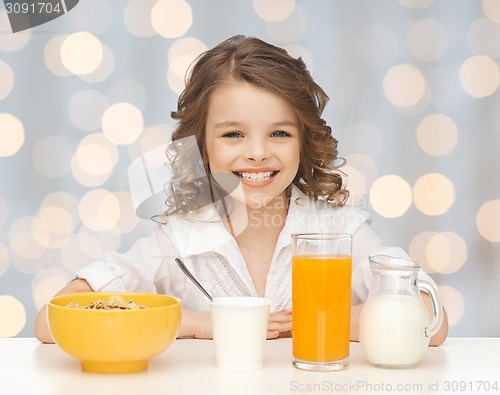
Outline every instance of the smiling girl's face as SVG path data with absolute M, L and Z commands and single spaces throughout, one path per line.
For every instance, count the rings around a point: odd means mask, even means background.
M 271 203 L 275 198 L 286 198 L 286 188 L 291 184 L 297 173 L 300 159 L 300 128 L 296 113 L 286 100 L 271 92 L 242 81 L 229 81 L 212 92 L 209 102 L 205 133 L 206 141 L 206 150 L 211 173 L 217 178 L 217 174 L 231 174 L 243 189 L 246 206 L 253 208 L 258 208 Z

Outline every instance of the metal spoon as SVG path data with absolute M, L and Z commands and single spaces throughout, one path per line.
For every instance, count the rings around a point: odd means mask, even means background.
M 175 258 L 175 260 L 177 264 L 182 271 L 207 297 L 211 302 L 213 302 L 213 298 L 212 297 L 204 288 L 193 275 L 187 268 L 180 258 Z

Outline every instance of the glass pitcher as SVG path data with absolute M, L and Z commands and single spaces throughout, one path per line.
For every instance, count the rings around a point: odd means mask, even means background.
M 375 255 L 369 257 L 372 276 L 369 295 L 361 313 L 359 340 L 365 355 L 369 362 L 375 366 L 399 368 L 412 367 L 418 364 L 429 344 L 430 339 L 439 329 L 442 323 L 444 313 L 438 291 L 433 283 L 422 279 L 418 279 L 419 265 L 409 260 L 382 255 Z M 431 323 L 423 301 L 420 295 L 421 290 L 431 295 L 434 316 Z

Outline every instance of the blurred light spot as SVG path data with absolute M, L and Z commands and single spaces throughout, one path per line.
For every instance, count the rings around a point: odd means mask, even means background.
M 9 231 L 9 245 L 11 250 L 10 259 L 11 266 L 17 269 L 19 272 L 28 274 L 35 273 L 47 266 L 45 255 L 48 250 L 37 241 L 40 237 L 36 228 L 40 228 L 45 232 L 44 236 L 47 244 L 50 242 L 47 230 L 40 225 L 40 220 L 35 217 L 22 217 L 15 222 L 11 227 Z
M 301 45 L 297 44 L 289 44 L 282 47 L 287 51 L 289 55 L 295 58 L 299 58 L 299 57 L 303 60 L 306 65 L 308 70 L 312 73 L 314 72 L 314 60 L 311 54 L 306 48 Z
M 100 232 L 96 232 L 84 226 L 80 231 L 78 235 L 78 245 L 85 254 L 95 260 L 101 257 L 105 252 L 118 250 L 121 242 L 121 237 L 119 233 L 112 231 L 116 228 L 111 228 L 110 231 Z
M 108 106 L 108 103 L 105 96 L 96 90 L 88 89 L 77 92 L 69 102 L 68 111 L 71 122 L 79 129 L 86 132 L 95 131 L 101 129 L 101 119 Z
M 446 29 L 438 22 L 432 19 L 426 19 L 414 23 L 409 30 L 407 37 L 408 46 L 411 53 L 418 59 L 424 61 L 435 61 L 442 57 L 448 49 L 448 34 Z
M 427 154 L 434 156 L 441 156 L 449 154 L 456 146 L 458 139 L 458 133 L 456 123 L 448 117 L 442 114 L 433 114 L 423 119 L 417 128 L 417 139 L 420 146 Z
M 52 73 L 58 76 L 62 77 L 72 75 L 72 73 L 66 68 L 62 62 L 61 55 L 61 47 L 64 41 L 67 37 L 67 35 L 59 35 L 49 40 L 44 49 L 44 60 L 47 67 Z
M 53 296 L 58 292 L 68 283 L 70 279 L 67 273 L 58 268 L 52 267 L 37 273 L 33 279 L 31 286 L 31 289 L 36 309 L 39 310 L 44 304 L 48 303 Z
M 342 149 L 346 154 L 355 153 L 364 153 L 373 157 L 377 157 L 383 149 L 383 139 L 381 134 L 377 127 L 371 123 L 363 121 L 360 121 L 349 124 L 344 130 L 341 137 L 342 142 L 341 143 Z
M 191 6 L 186 2 L 182 0 L 158 0 L 151 10 L 151 20 L 153 28 L 157 33 L 166 38 L 172 38 L 182 36 L 191 27 L 193 20 Z
M 332 65 L 328 71 L 331 85 L 329 87 L 332 92 L 336 92 L 332 102 L 333 106 L 345 106 L 353 103 L 357 97 L 359 92 L 359 80 L 357 74 L 351 69 L 343 65 Z
M 203 52 L 207 50 L 206 44 L 195 38 L 190 37 L 177 40 L 171 46 L 168 52 L 168 58 L 169 66 L 167 72 L 167 80 L 170 87 L 176 94 L 180 94 L 184 90 L 185 84 L 185 78 L 189 71 L 190 66 L 192 66 L 194 60 Z
M 57 206 L 46 206 L 41 208 L 38 214 L 43 225 L 49 232 L 54 233 L 62 234 L 69 233 L 73 232 L 75 225 L 69 213 L 61 207 Z
M 365 189 L 364 194 L 368 193 L 371 186 L 378 178 L 378 170 L 376 162 L 370 157 L 364 154 L 358 153 L 350 154 L 345 157 L 347 164 L 354 167 L 361 172 L 364 178 L 365 182 Z
M 417 262 L 427 274 L 433 273 L 436 271 L 434 267 L 429 264 L 427 253 L 427 247 L 430 241 L 438 233 L 433 231 L 428 231 L 417 234 L 412 240 L 409 246 L 408 252 L 414 262 Z
M 176 58 L 170 63 L 167 72 L 167 80 L 170 87 L 175 94 L 180 94 L 184 90 L 185 86 L 185 79 L 186 73 L 189 68 L 193 62 L 197 57 L 193 55 L 185 55 Z
M 45 206 L 40 209 L 38 214 L 41 221 L 44 227 L 50 232 L 56 234 L 65 234 L 72 233 L 74 229 L 75 225 L 70 214 L 63 208 L 58 206 Z
M 78 5 L 78 11 L 70 13 L 70 15 L 73 25 L 77 31 L 86 31 L 96 35 L 104 33 L 111 23 L 113 16 L 111 6 L 107 0 L 86 0 Z
M 26 323 L 26 315 L 24 305 L 16 298 L 10 295 L 0 295 L 0 317 L 5 317 L 0 320 L 0 338 L 13 337 L 19 334 L 19 333 L 24 327 Z M 7 35 L 1 33 L 0 37 Z M 5 319 L 6 316 L 9 319 Z
M 6 98 L 12 90 L 14 83 L 14 75 L 12 70 L 10 66 L 6 63 L 0 60 L 0 101 Z
M 500 2 L 497 0 L 482 0 L 482 4 L 483 10 L 486 16 L 494 22 L 499 23 L 500 23 Z
M 134 207 L 132 203 L 132 199 L 130 193 L 124 192 L 116 192 L 115 195 L 119 201 L 121 214 L 117 223 L 117 230 L 121 233 L 127 233 L 133 230 L 139 221 L 139 217 L 136 215 Z
M 151 19 L 150 17 L 153 7 L 156 3 L 156 0 L 129 0 L 124 11 L 124 22 L 126 27 L 129 32 L 138 37 L 149 37 L 156 34 L 151 23 Z
M 412 201 L 411 189 L 408 183 L 400 177 L 396 175 L 387 175 L 376 180 L 370 190 L 370 201 L 371 205 L 376 212 L 382 216 L 388 218 L 392 218 L 402 216 L 408 209 L 411 205 Z
M 79 217 L 77 213 L 78 207 L 79 202 L 74 196 L 67 192 L 63 191 L 59 191 L 50 194 L 46 196 L 40 206 L 41 209 L 54 206 L 63 208 L 68 215 L 69 213 L 71 220 L 75 225 L 79 221 Z M 74 230 L 72 228 L 71 232 Z
M 389 101 L 394 105 L 398 107 L 409 107 L 418 103 L 424 95 L 426 90 L 426 83 L 425 79 L 419 70 L 408 64 L 400 64 L 391 68 L 384 77 L 383 82 L 384 93 Z
M 70 273 L 74 273 L 89 264 L 94 260 L 94 257 L 89 256 L 86 252 L 83 247 L 80 243 L 80 236 L 76 236 L 70 240 L 67 245 L 60 249 L 60 257 L 63 267 L 69 271 Z
M 109 107 L 105 112 L 102 118 L 102 127 L 104 135 L 113 143 L 119 145 L 129 144 L 135 141 L 139 137 L 143 130 L 144 126 L 142 114 L 136 107 L 129 103 L 118 103 Z
M 454 203 L 455 197 L 454 185 L 448 178 L 438 173 L 430 173 L 420 177 L 413 186 L 413 197 L 415 205 L 420 211 L 429 216 L 441 215 L 448 211 Z
M 203 42 L 196 38 L 192 37 L 187 37 L 176 40 L 171 46 L 168 51 L 167 58 L 168 56 L 168 62 L 170 63 L 174 62 L 177 58 L 185 56 L 190 56 L 194 58 L 198 57 L 201 53 L 205 52 L 208 48 Z
M 115 61 L 114 54 L 110 47 L 106 45 L 102 44 L 102 54 L 103 52 L 102 60 L 96 69 L 92 72 L 88 74 L 78 75 L 82 80 L 88 83 L 99 83 L 105 81 L 111 74 L 115 68 Z
M 87 32 L 77 32 L 66 37 L 61 45 L 60 54 L 62 62 L 65 68 L 77 75 L 82 75 L 91 73 L 98 68 L 103 58 L 103 49 L 100 40 L 93 35 Z
M 486 55 L 493 58 L 500 56 L 500 24 L 492 21 L 486 18 L 478 19 L 473 22 L 467 31 L 467 41 L 469 49 L 475 54 L 482 55 Z
M 8 113 L 0 113 L 0 157 L 7 157 L 15 155 L 22 146 L 25 140 L 24 129 L 23 125 L 19 119 L 12 115 Z
M 77 181 L 86 186 L 95 186 L 102 185 L 110 176 L 118 160 L 118 148 L 112 143 L 101 133 L 97 133 L 86 136 L 80 143 L 71 161 L 71 167 L 73 175 Z
M 147 93 L 142 84 L 135 80 L 130 78 L 124 78 L 113 81 L 106 91 L 106 96 L 110 105 L 122 102 L 130 103 L 140 110 L 144 110 L 147 105 Z
M 88 144 L 79 148 L 75 155 L 80 164 L 89 174 L 98 176 L 102 175 L 109 174 L 114 166 L 114 158 L 104 147 L 97 145 Z M 92 161 L 93 158 L 96 161 Z
M 62 233 L 56 232 L 52 232 L 42 220 L 39 215 L 33 219 L 32 226 L 33 237 L 38 244 L 47 249 L 57 249 L 62 247 L 68 243 L 72 236 L 71 232 Z M 67 220 L 70 215 L 66 215 Z
M 346 179 L 347 183 L 347 188 L 350 194 L 349 197 L 349 204 L 353 205 L 357 205 L 359 203 L 359 199 L 367 193 L 367 186 L 366 180 L 362 172 L 355 167 L 348 164 L 342 167 L 342 171 L 347 175 Z
M 258 16 L 264 20 L 270 22 L 277 21 L 281 21 L 287 18 L 291 14 L 295 7 L 295 0 L 252 0 L 253 6 Z
M 424 113 L 427 108 L 431 102 L 432 97 L 431 96 L 431 91 L 430 86 L 426 80 L 425 83 L 424 94 L 422 97 L 415 105 L 407 107 L 394 107 L 402 114 L 408 116 L 412 116 Z
M 45 198 L 41 204 L 37 216 L 33 221 L 32 226 L 33 231 L 36 241 L 45 248 L 52 249 L 62 248 L 70 241 L 73 236 L 76 226 L 79 222 L 78 209 L 78 201 L 69 193 L 63 191 L 52 193 Z
M 499 85 L 500 81 L 500 72 L 498 64 L 490 58 L 482 55 L 479 55 L 468 58 L 462 65 L 460 69 L 460 82 L 465 92 L 474 97 L 484 97 L 489 96 L 495 92 Z
M 9 253 L 7 248 L 1 241 L 0 244 L 0 277 L 6 272 L 9 267 Z
M 307 27 L 307 19 L 303 10 L 299 6 L 295 6 L 292 13 L 284 20 L 278 21 L 266 22 L 266 31 L 272 39 L 282 43 L 288 43 L 298 41 L 306 31 Z
M 476 223 L 480 234 L 486 239 L 491 242 L 500 242 L 500 200 L 491 200 L 484 203 L 479 210 L 476 217 Z
M 22 217 L 15 222 L 11 227 L 9 232 L 10 246 L 12 251 L 19 256 L 26 259 L 33 259 L 41 257 L 46 249 L 39 244 L 36 240 L 33 233 L 33 225 L 34 217 Z
M 68 141 L 61 136 L 53 135 L 40 139 L 33 148 L 32 157 L 35 168 L 40 174 L 48 178 L 58 178 L 62 177 L 68 173 L 71 156 L 72 147 Z
M 464 314 L 464 299 L 462 295 L 459 291 L 454 288 L 450 286 L 440 286 L 439 290 L 443 298 L 446 309 L 449 326 L 451 327 L 458 323 Z
M 164 124 L 158 124 L 145 128 L 139 139 L 134 143 L 127 146 L 129 154 L 130 159 L 133 160 L 151 150 L 163 145 L 167 144 L 171 137 L 173 129 L 171 126 Z
M 429 240 L 425 249 L 428 263 L 434 270 L 436 272 L 447 274 L 456 272 L 462 268 L 466 261 L 468 256 L 467 247 L 464 240 L 454 232 L 444 232 L 433 235 Z
M 358 36 L 356 42 L 356 50 L 358 58 L 367 65 L 373 67 L 381 67 L 392 64 L 399 51 L 399 46 L 398 39 L 393 31 L 382 26 L 372 25 L 361 31 Z
M 410 8 L 425 8 L 429 6 L 433 3 L 433 0 L 399 0 L 399 3 L 404 6 Z
M 117 224 L 121 213 L 119 202 L 116 196 L 112 193 L 103 189 L 97 189 L 87 192 L 83 197 L 79 206 L 79 212 L 81 220 L 89 229 L 96 231 L 105 231 L 109 230 Z
M 100 240 L 96 235 L 96 232 L 89 231 L 85 226 L 78 234 L 78 238 L 76 243 L 71 243 L 67 246 L 69 250 L 68 255 L 72 255 L 79 256 L 81 260 L 88 260 L 84 256 L 86 255 L 94 259 L 98 259 L 105 251 L 102 247 Z M 82 263 L 78 263 L 77 266 L 80 267 Z M 68 260 L 70 266 L 71 264 L 71 260 Z M 111 232 L 105 232 L 105 234 L 109 234 Z M 74 267 L 70 269 L 74 272 Z M 63 260 L 66 261 L 66 258 Z
M 0 35 L 0 52 L 14 52 L 22 50 L 26 45 L 29 41 L 31 37 L 31 31 L 30 29 L 20 32 L 13 34 L 11 28 L 10 24 L 6 10 L 0 10 L 0 32 L 2 32 Z

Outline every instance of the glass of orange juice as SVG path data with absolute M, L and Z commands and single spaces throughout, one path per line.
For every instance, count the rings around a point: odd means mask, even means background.
M 352 236 L 348 234 L 307 233 L 292 235 L 292 329 L 293 365 L 299 369 L 324 371 L 341 370 L 348 368 L 350 342 L 351 288 L 352 259 L 351 250 Z

